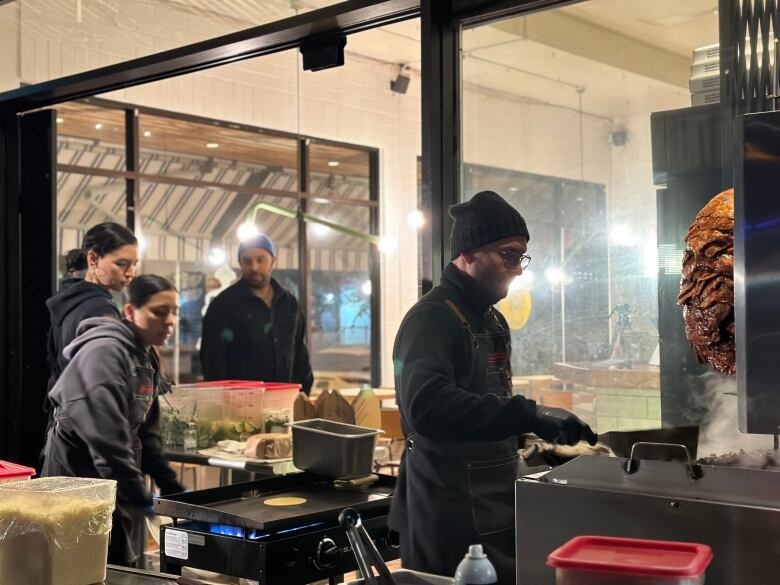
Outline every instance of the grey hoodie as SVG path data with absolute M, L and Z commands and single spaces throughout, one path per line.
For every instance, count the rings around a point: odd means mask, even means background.
M 84 320 L 79 327 L 77 338 L 62 352 L 68 363 L 49 395 L 55 409 L 53 427 L 48 434 L 43 476 L 58 475 L 115 479 L 118 483 L 118 503 L 133 506 L 144 507 L 152 504 L 152 496 L 145 488 L 142 470 L 150 474 L 164 493 L 182 491 L 174 473 L 162 457 L 159 433 L 159 406 L 157 400 L 161 384 L 156 360 L 140 345 L 132 329 L 125 323 L 112 318 L 98 317 Z

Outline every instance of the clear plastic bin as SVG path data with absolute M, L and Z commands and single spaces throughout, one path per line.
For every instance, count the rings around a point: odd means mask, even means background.
M 176 386 L 171 393 L 167 394 L 160 399 L 161 411 L 161 433 L 166 446 L 182 447 L 184 443 L 184 434 L 190 424 L 194 423 L 197 430 L 197 448 L 209 448 L 224 440 L 242 441 L 254 434 L 263 432 L 264 424 L 264 403 L 265 389 L 260 383 L 248 382 L 225 381 Z
M 106 577 L 107 554 L 116 494 L 116 481 L 108 480 L 62 477 L 52 477 L 0 484 L 0 579 L 3 585 L 86 585 L 103 582 Z
M 289 428 L 288 424 L 293 421 L 293 412 L 294 402 L 301 390 L 301 386 L 297 384 L 265 383 L 265 411 L 264 416 L 265 428 L 265 432 L 269 433 L 276 432 L 282 433 L 289 432 Z
M 29 480 L 36 474 L 34 469 L 16 464 L 0 460 L 0 484 L 10 482 Z
M 705 572 L 713 556 L 710 547 L 703 544 L 594 536 L 580 536 L 569 541 L 549 555 L 547 564 L 556 569 L 556 585 L 702 585 L 705 581 Z

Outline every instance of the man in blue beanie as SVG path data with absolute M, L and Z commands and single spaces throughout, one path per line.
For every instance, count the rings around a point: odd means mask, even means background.
M 205 380 L 252 380 L 268 382 L 288 382 L 300 384 L 304 392 L 309 393 L 313 382 L 313 375 L 305 342 L 305 318 L 296 298 L 271 277 L 276 260 L 276 250 L 271 240 L 262 234 L 243 241 L 239 244 L 238 256 L 242 278 L 218 295 L 210 304 L 204 318 L 200 355 Z

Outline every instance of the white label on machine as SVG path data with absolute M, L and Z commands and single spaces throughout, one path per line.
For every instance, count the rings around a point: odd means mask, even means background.
M 166 556 L 183 560 L 188 560 L 188 534 L 185 532 L 174 530 L 167 530 L 165 534 L 165 552 Z

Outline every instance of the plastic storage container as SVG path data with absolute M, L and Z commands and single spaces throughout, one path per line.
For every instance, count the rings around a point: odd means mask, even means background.
M 161 397 L 161 430 L 164 442 L 167 446 L 184 447 L 184 435 L 194 422 L 197 430 L 197 447 L 202 449 L 212 447 L 222 440 L 242 441 L 255 434 L 266 432 L 288 432 L 287 424 L 292 420 L 293 404 L 300 390 L 300 385 L 251 381 L 226 380 L 176 386 L 172 392 Z
M 556 569 L 556 585 L 702 585 L 705 581 L 705 572 L 713 556 L 710 547 L 702 544 L 593 536 L 580 536 L 569 541 L 549 555 L 547 564 Z
M 244 441 L 251 435 L 263 432 L 264 426 L 264 406 L 265 388 L 263 384 L 256 382 L 221 381 L 177 386 L 172 392 L 163 396 L 160 401 L 161 409 L 161 432 L 166 446 L 183 447 L 185 432 L 194 423 L 197 430 L 197 448 L 210 448 L 222 440 Z
M 353 479 L 367 476 L 372 473 L 375 448 L 378 434 L 383 431 L 335 422 L 322 419 L 312 419 L 291 423 L 293 443 L 293 463 L 297 468 L 335 479 Z
M 0 484 L 8 482 L 30 480 L 35 474 L 35 470 L 31 468 L 4 461 L 0 461 Z
M 46 478 L 0 484 L 0 580 L 3 585 L 85 585 L 104 582 L 106 576 L 107 553 L 116 493 L 116 482 L 111 480 L 59 477 Z
M 264 414 L 264 429 L 266 433 L 283 433 L 289 430 L 288 423 L 292 422 L 293 418 L 293 408 L 295 400 L 300 392 L 301 386 L 297 384 L 265 383 Z

